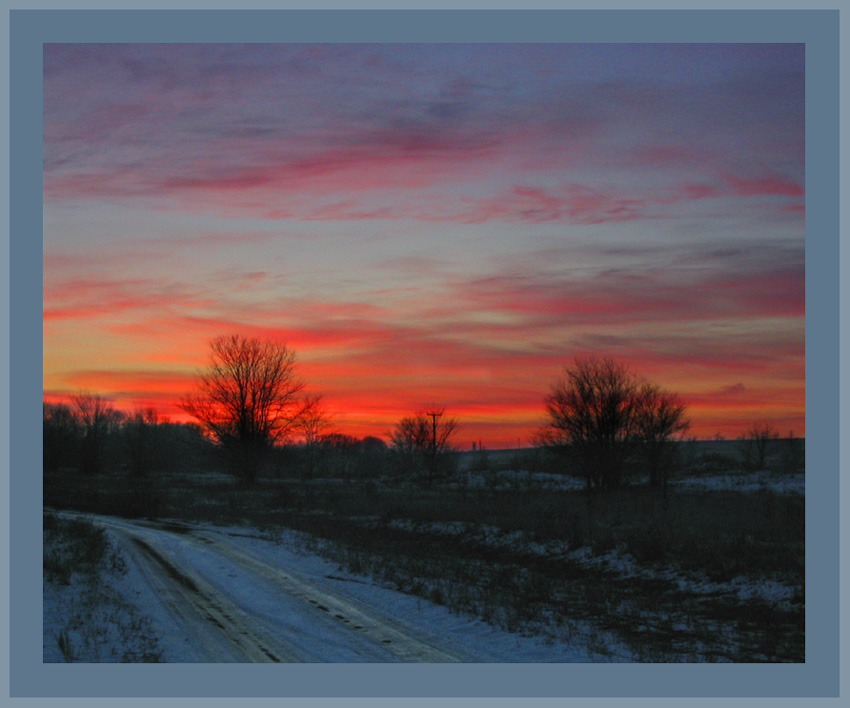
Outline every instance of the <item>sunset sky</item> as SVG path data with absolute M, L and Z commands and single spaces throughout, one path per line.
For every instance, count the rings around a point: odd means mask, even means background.
M 479 440 L 491 448 L 524 445 L 543 420 L 543 397 L 565 366 L 581 354 L 608 354 L 681 396 L 688 405 L 693 435 L 737 437 L 755 421 L 770 421 L 780 433 L 804 435 L 804 45 L 510 45 L 163 45 L 44 45 L 43 389 L 46 401 L 84 390 L 102 394 L 124 410 L 139 402 L 179 421 L 178 401 L 206 361 L 209 339 L 230 332 L 282 339 L 295 350 L 308 393 L 322 394 L 340 432 L 384 437 L 398 419 L 430 403 L 442 404 L 462 425 L 457 441 L 464 449 Z

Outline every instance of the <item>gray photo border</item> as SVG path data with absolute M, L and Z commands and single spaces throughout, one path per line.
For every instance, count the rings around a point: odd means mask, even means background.
M 835 11 L 487 11 L 143 11 L 10 11 L 10 94 L 9 369 L 9 597 L 10 697 L 239 697 L 651 697 L 831 697 L 839 694 L 839 390 L 839 215 L 838 124 L 839 13 Z M 806 241 L 807 355 L 807 662 L 789 665 L 513 665 L 239 665 L 43 665 L 38 627 L 41 620 L 39 549 L 41 545 L 39 502 L 42 487 L 34 450 L 40 449 L 36 387 L 40 387 L 41 303 L 41 43 L 102 41 L 395 42 L 540 42 L 805 42 L 807 60 Z

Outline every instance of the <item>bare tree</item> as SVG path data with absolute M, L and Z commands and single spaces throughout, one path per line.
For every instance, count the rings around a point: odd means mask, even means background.
M 544 444 L 558 452 L 578 468 L 585 479 L 587 491 L 620 487 L 626 464 L 636 440 L 637 424 L 637 399 L 638 383 L 625 366 L 608 358 L 585 357 L 577 358 L 572 367 L 567 367 L 563 375 L 551 388 L 550 394 L 544 399 L 548 421 L 537 436 Z
M 666 490 L 669 474 L 674 464 L 675 448 L 671 443 L 674 439 L 682 437 L 690 426 L 690 422 L 685 418 L 686 406 L 675 394 L 664 390 L 655 384 L 644 382 L 638 391 L 637 412 L 637 431 L 640 442 L 640 447 L 649 477 L 649 485 L 655 487 L 661 486 Z
M 155 409 L 137 403 L 132 411 L 126 419 L 123 426 L 127 456 L 131 473 L 135 477 L 146 477 L 157 465 L 160 451 L 157 431 L 162 422 L 159 415 Z
M 210 344 L 210 362 L 206 371 L 198 375 L 196 391 L 181 400 L 180 407 L 199 421 L 203 429 L 219 443 L 228 455 L 232 470 L 245 484 L 254 484 L 270 446 L 288 437 L 298 424 L 305 409 L 305 403 L 298 397 L 305 384 L 296 376 L 295 353 L 284 343 L 234 335 L 216 337 Z
M 779 435 L 768 422 L 756 422 L 749 429 L 743 437 L 739 438 L 739 447 L 744 467 L 753 470 L 762 470 L 766 469 L 768 445 L 770 441 L 778 439 Z
M 304 403 L 295 428 L 296 434 L 302 438 L 306 456 L 303 472 L 308 480 L 314 476 L 317 460 L 320 454 L 323 441 L 331 432 L 332 421 L 330 415 L 322 402 L 322 396 L 312 396 L 304 399 Z
M 626 366 L 604 357 L 583 357 L 576 360 L 553 386 L 545 400 L 547 423 L 538 434 L 538 440 L 557 453 L 585 477 L 587 491 L 618 488 L 631 464 L 639 458 L 637 453 L 642 452 L 652 485 L 662 484 L 669 451 L 669 441 L 689 427 L 684 418 L 685 407 L 676 396 L 630 372 Z
M 451 439 L 458 430 L 459 424 L 455 418 L 446 417 L 444 406 L 431 406 L 411 416 L 402 418 L 390 434 L 392 445 L 406 463 L 413 465 L 416 471 L 423 475 L 426 486 L 430 488 L 444 465 L 447 455 L 452 449 Z
M 122 420 L 122 414 L 114 409 L 111 404 L 99 395 L 86 392 L 82 392 L 71 397 L 71 402 L 76 414 L 77 420 L 82 430 L 81 451 L 81 467 L 83 472 L 95 475 L 104 471 L 106 460 L 106 449 L 108 437 Z

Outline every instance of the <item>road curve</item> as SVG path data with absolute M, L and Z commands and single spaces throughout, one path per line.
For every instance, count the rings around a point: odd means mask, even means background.
M 181 637 L 193 662 L 473 662 L 493 659 L 473 654 L 468 647 L 449 646 L 420 627 L 413 627 L 374 605 L 346 594 L 342 583 L 333 584 L 300 574 L 258 555 L 223 531 L 199 529 L 183 524 L 146 522 L 86 515 L 87 519 L 104 527 L 128 555 L 169 619 L 171 636 Z

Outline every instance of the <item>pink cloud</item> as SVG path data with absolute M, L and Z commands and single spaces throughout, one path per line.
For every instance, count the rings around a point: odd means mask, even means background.
M 792 384 L 780 387 L 773 387 L 754 385 L 748 387 L 741 383 L 707 391 L 693 392 L 688 394 L 688 399 L 691 405 L 707 409 L 740 410 L 773 408 L 778 409 L 799 407 L 803 400 L 804 392 L 802 382 L 797 385 Z
M 705 152 L 692 147 L 688 148 L 671 145 L 656 145 L 658 146 L 638 147 L 627 155 L 634 158 L 635 163 L 640 166 L 653 166 L 657 167 L 676 166 L 691 164 L 700 159 L 705 159 Z
M 642 271 L 601 273 L 591 278 L 580 280 L 562 280 L 549 276 L 543 277 L 502 275 L 458 285 L 457 300 L 467 303 L 471 308 L 512 313 L 525 313 L 537 323 L 610 324 L 650 321 L 712 319 L 723 317 L 747 318 L 762 317 L 802 317 L 805 312 L 805 274 L 802 266 L 796 267 L 714 274 L 677 283 L 677 271 L 666 272 Z
M 480 175 L 490 157 L 490 146 L 477 140 L 445 140 L 426 136 L 394 140 L 385 136 L 348 147 L 321 151 L 304 156 L 270 147 L 255 164 L 240 164 L 225 170 L 215 163 L 194 165 L 182 168 L 183 173 L 162 177 L 159 166 L 141 166 L 134 171 L 118 170 L 61 176 L 45 176 L 44 199 L 75 199 L 127 197 L 156 198 L 161 203 L 188 210 L 213 208 L 223 216 L 252 215 L 271 220 L 295 219 L 312 220 L 427 218 L 430 212 L 418 202 L 399 202 L 399 192 L 415 193 L 418 200 L 421 191 Z M 393 192 L 381 203 L 377 198 L 384 192 Z
M 134 310 L 167 310 L 210 306 L 214 302 L 178 284 L 162 283 L 151 279 L 119 280 L 107 278 L 90 278 L 65 281 L 52 281 L 44 283 L 43 316 L 44 321 L 109 315 Z
M 802 186 L 795 181 L 776 175 L 767 175 L 756 178 L 743 178 L 728 174 L 722 174 L 717 182 L 711 183 L 689 182 L 685 184 L 678 190 L 666 197 L 665 204 L 683 200 L 713 199 L 730 196 L 735 197 L 773 196 L 796 198 L 804 196 L 805 192 Z M 800 208 L 800 205 L 785 206 L 785 210 Z
M 589 187 L 579 184 L 569 184 L 557 190 L 550 190 L 522 185 L 515 185 L 509 193 L 486 199 L 466 200 L 468 207 L 447 218 L 467 223 L 479 223 L 496 220 L 537 223 L 560 221 L 569 223 L 590 224 L 625 221 L 645 217 L 647 206 L 651 203 L 646 200 L 619 195 L 613 192 Z
M 452 135 L 442 131 L 419 131 L 403 129 L 375 131 L 350 137 L 343 147 L 318 149 L 305 155 L 303 147 L 265 144 L 255 164 L 244 164 L 224 170 L 216 163 L 199 163 L 184 169 L 186 175 L 173 175 L 161 178 L 158 173 L 143 171 L 142 179 L 148 186 L 141 191 L 169 195 L 197 192 L 210 195 L 223 193 L 260 195 L 266 197 L 283 189 L 313 195 L 335 195 L 341 192 L 361 192 L 384 188 L 415 189 L 426 187 L 463 173 L 475 172 L 475 162 L 491 155 L 498 144 L 479 135 Z M 93 176 L 83 180 L 81 196 L 90 195 L 102 186 L 107 194 L 120 193 L 120 186 L 104 184 Z M 62 180 L 55 189 L 70 195 L 74 193 L 73 180 Z M 213 144 L 209 152 L 217 152 Z M 130 184 L 130 190 L 139 186 Z
M 369 207 L 353 199 L 317 206 L 299 215 L 293 210 L 266 212 L 269 218 L 303 218 L 309 220 L 413 219 L 425 222 L 485 223 L 492 221 L 531 223 L 561 222 L 575 224 L 597 224 L 661 218 L 665 213 L 659 208 L 679 202 L 737 196 L 741 197 L 768 196 L 801 197 L 804 191 L 796 183 L 778 178 L 768 178 L 756 180 L 738 180 L 726 177 L 721 184 L 689 182 L 678 188 L 650 196 L 640 196 L 638 191 L 604 189 L 573 183 L 557 188 L 543 188 L 517 184 L 510 191 L 484 198 L 463 198 L 455 203 L 451 200 L 433 203 L 428 209 L 404 201 L 404 196 L 389 205 Z M 804 206 L 792 204 L 782 207 L 785 212 L 803 212 Z
M 715 185 L 711 185 L 698 183 L 687 183 L 682 189 L 680 194 L 669 198 L 670 203 L 676 201 L 682 198 L 689 200 L 695 200 L 717 198 L 723 195 L 720 188 Z
M 523 137 L 481 138 L 444 131 L 401 128 L 374 131 L 349 137 L 340 147 L 313 149 L 265 143 L 261 154 L 248 142 L 243 155 L 228 168 L 200 158 L 163 176 L 161 164 L 55 176 L 45 175 L 44 199 L 83 199 L 95 197 L 145 197 L 163 199 L 182 209 L 215 208 L 220 215 L 235 217 L 246 214 L 272 220 L 344 220 L 407 219 L 469 223 L 500 221 L 527 223 L 562 222 L 580 224 L 597 224 L 663 216 L 660 207 L 682 201 L 735 197 L 777 196 L 797 199 L 805 195 L 801 185 L 776 173 L 747 178 L 724 172 L 712 181 L 689 179 L 680 186 L 647 194 L 631 175 L 612 174 L 621 187 L 594 187 L 575 181 L 558 186 L 539 187 L 526 182 L 553 157 L 542 153 L 540 137 L 532 131 Z M 511 150 L 528 160 L 521 168 L 513 157 L 514 185 L 509 191 L 478 197 L 445 194 L 445 186 L 452 183 L 473 184 L 481 180 L 483 189 L 494 190 L 485 183 L 491 171 L 508 168 L 501 162 Z M 657 171 L 675 167 L 684 152 L 677 147 L 646 148 L 640 156 Z M 564 149 L 553 149 L 560 154 L 556 164 L 565 164 Z
M 166 246 L 170 248 L 185 248 L 225 246 L 241 246 L 265 243 L 276 238 L 278 234 L 262 231 L 242 231 L 232 232 L 222 231 L 187 235 L 182 234 L 156 238 L 145 241 L 146 244 L 152 244 Z
M 777 175 L 768 175 L 752 179 L 739 178 L 728 174 L 723 176 L 724 182 L 736 196 L 760 196 L 764 195 L 777 196 L 801 197 L 805 194 L 803 187 L 796 182 Z

